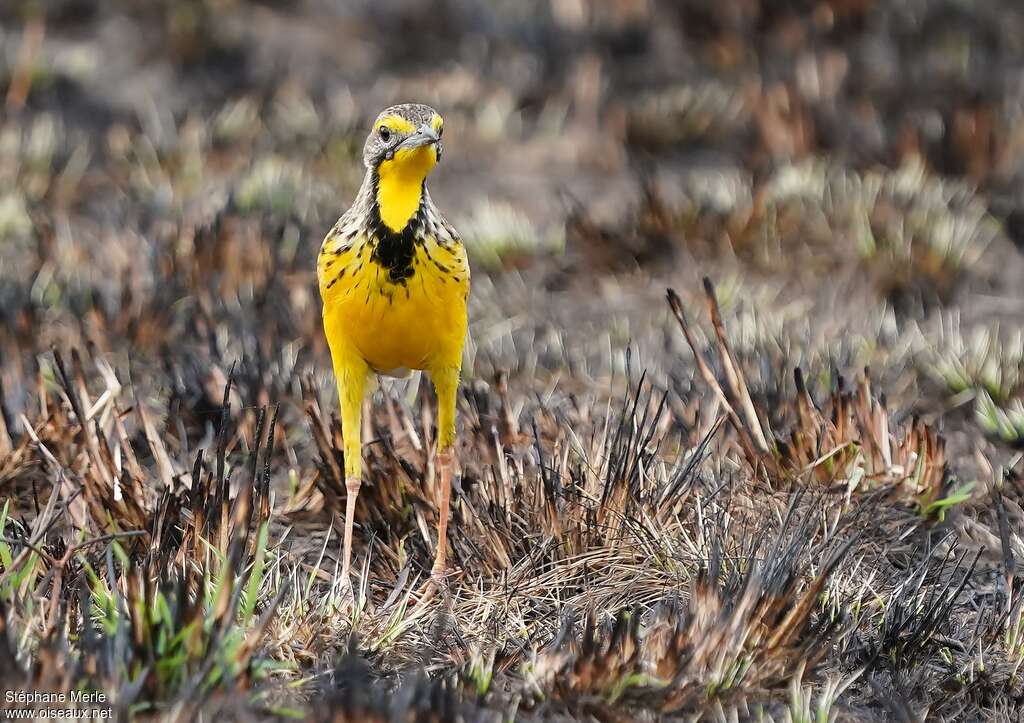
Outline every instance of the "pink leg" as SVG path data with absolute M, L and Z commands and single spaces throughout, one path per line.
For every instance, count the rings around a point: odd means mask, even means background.
M 447 528 L 448 524 L 450 500 L 452 470 L 454 453 L 449 449 L 438 453 L 437 458 L 437 466 L 440 478 L 441 492 L 439 515 L 438 534 L 436 553 L 431 575 L 436 582 L 444 579 L 446 568 Z
M 350 585 L 350 571 L 352 548 L 353 527 L 356 503 L 361 484 L 360 477 L 348 477 L 346 481 L 347 496 L 346 505 L 344 537 L 344 547 L 342 573 L 342 578 L 346 585 Z

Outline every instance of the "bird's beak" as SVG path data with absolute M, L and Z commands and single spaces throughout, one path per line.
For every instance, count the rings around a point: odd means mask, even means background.
M 413 149 L 433 144 L 439 144 L 440 138 L 437 132 L 428 124 L 424 123 L 411 135 L 400 144 L 398 148 L 407 149 Z

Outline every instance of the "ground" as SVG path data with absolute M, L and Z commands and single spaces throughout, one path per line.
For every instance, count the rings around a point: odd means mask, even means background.
M 1024 13 L 1015 2 L 832 0 L 609 0 L 299 2 L 14 0 L 0 10 L 0 605 L 0 684 L 7 692 L 90 693 L 92 705 L 124 717 L 362 720 L 1018 720 L 1021 715 L 1024 603 L 1016 570 L 1024 551 L 1024 64 Z M 474 273 L 457 446 L 462 471 L 452 495 L 449 589 L 416 606 L 435 546 L 434 401 L 427 383 L 382 381 L 368 407 L 365 486 L 357 505 L 353 608 L 339 575 L 345 490 L 334 380 L 322 331 L 313 264 L 321 239 L 355 194 L 367 124 L 387 104 L 428 102 L 445 116 L 445 158 L 429 181 L 433 198 L 466 240 Z M 1 706 L 42 711 L 55 703 L 4 697 Z

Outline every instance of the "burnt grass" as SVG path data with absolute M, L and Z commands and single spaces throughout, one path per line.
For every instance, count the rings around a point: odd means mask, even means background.
M 0 643 L 0 684 L 6 691 L 97 692 L 118 718 L 365 721 L 1020 720 L 1024 687 L 1024 601 L 1016 568 L 1024 553 L 1024 294 L 1020 236 L 1024 214 L 1024 15 L 1014 2 L 530 2 L 491 6 L 457 2 L 54 2 L 8 2 L 0 12 Z M 417 607 L 435 546 L 434 401 L 427 382 L 382 383 L 367 404 L 366 478 L 356 511 L 353 606 L 338 575 L 345 494 L 340 424 L 313 269 L 320 240 L 356 190 L 365 123 L 387 103 L 428 101 L 447 117 L 446 156 L 430 185 L 435 199 L 465 236 L 474 272 L 458 441 L 461 471 L 452 494 L 449 590 Z

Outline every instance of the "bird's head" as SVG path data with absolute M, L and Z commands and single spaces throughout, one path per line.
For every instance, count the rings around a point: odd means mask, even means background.
M 440 159 L 442 152 L 441 137 L 443 133 L 443 120 L 437 112 L 428 106 L 419 104 L 404 104 L 391 106 L 378 115 L 368 136 L 364 148 L 364 163 L 375 181 L 376 193 L 375 200 L 382 220 L 388 228 L 395 232 L 401 232 L 418 209 L 426 177 Z
M 364 162 L 368 169 L 378 169 L 385 164 L 389 167 L 402 167 L 411 164 L 428 166 L 427 173 L 441 158 L 441 136 L 443 132 L 443 120 L 435 110 L 423 104 L 403 104 L 389 107 L 378 115 L 368 136 L 364 148 Z

